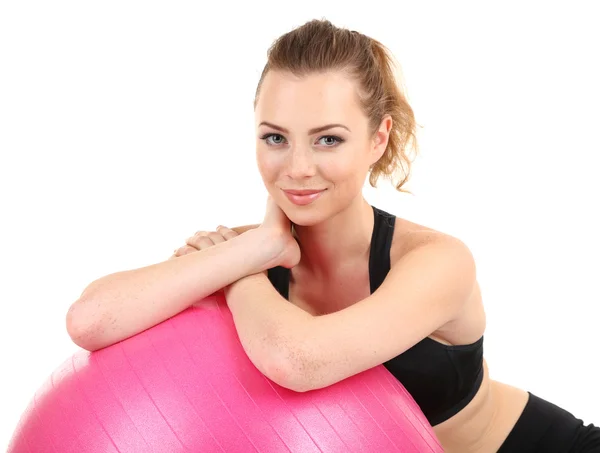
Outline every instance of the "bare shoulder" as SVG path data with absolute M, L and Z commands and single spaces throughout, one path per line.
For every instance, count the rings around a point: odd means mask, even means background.
M 430 337 L 437 341 L 451 345 L 469 344 L 475 341 L 483 334 L 486 324 L 486 319 L 481 292 L 476 276 L 476 267 L 474 258 L 466 243 L 457 237 L 401 218 L 397 218 L 390 257 L 392 266 L 398 263 L 411 252 L 424 246 L 432 244 L 440 244 L 439 253 L 446 253 L 450 251 L 460 258 L 456 260 L 465 264 L 464 268 L 465 275 L 470 275 L 469 280 L 473 281 L 472 291 L 465 301 L 463 309 L 458 317 L 447 324 L 434 333 Z M 436 254 L 430 254 L 431 259 L 435 259 Z
M 441 244 L 454 245 L 460 248 L 464 248 L 468 252 L 468 248 L 464 242 L 458 238 L 449 234 L 411 221 L 400 217 L 396 217 L 395 227 L 390 256 L 392 265 L 396 263 L 410 252 L 427 245 L 437 243 Z

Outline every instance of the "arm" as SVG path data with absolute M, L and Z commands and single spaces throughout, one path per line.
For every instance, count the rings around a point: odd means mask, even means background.
M 225 288 L 225 296 L 230 310 L 243 348 L 255 366 L 266 376 L 283 387 L 288 379 L 286 374 L 288 369 L 290 352 L 296 349 L 299 342 L 304 341 L 303 335 L 315 317 L 289 302 L 278 293 L 264 273 L 246 276 Z
M 151 327 L 177 314 L 196 302 L 244 276 L 265 270 L 277 255 L 279 244 L 257 229 L 245 233 L 209 248 L 145 267 L 111 274 L 95 281 L 87 287 L 81 296 L 69 309 L 66 320 L 68 333 L 74 342 L 84 349 L 97 350 L 127 338 Z
M 287 302 L 259 276 L 246 277 L 231 285 L 226 296 L 241 338 L 267 338 L 261 349 L 247 339 L 244 344 L 249 356 L 267 377 L 281 385 L 297 391 L 305 391 L 327 386 L 380 364 L 402 353 L 456 317 L 473 289 L 475 281 L 475 265 L 471 253 L 462 242 L 455 239 L 427 244 L 411 251 L 394 265 L 380 288 L 368 297 L 345 309 L 324 316 L 314 317 Z

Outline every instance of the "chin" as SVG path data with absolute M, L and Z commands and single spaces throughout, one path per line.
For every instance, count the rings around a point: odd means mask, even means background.
M 311 227 L 319 224 L 322 223 L 323 219 L 319 218 L 318 219 L 314 218 L 308 218 L 305 216 L 299 216 L 299 218 L 290 219 L 291 222 L 295 225 L 301 227 Z
M 291 222 L 298 226 L 302 226 L 307 227 L 316 225 L 327 219 L 327 210 L 322 206 L 315 205 L 299 206 L 293 204 L 286 200 L 283 200 L 282 204 L 279 205 L 280 207 Z
M 294 205 L 292 208 L 288 208 L 284 210 L 284 212 L 291 222 L 296 225 L 306 227 L 317 225 L 325 220 L 323 213 L 316 209 L 304 210 L 297 209 Z

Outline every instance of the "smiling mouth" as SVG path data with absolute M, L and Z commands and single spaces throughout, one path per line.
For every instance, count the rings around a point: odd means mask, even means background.
M 318 190 L 285 190 L 283 191 L 292 195 L 300 195 L 298 196 L 310 195 L 321 192 L 326 189 L 322 189 Z
M 302 206 L 307 205 L 320 198 L 321 194 L 328 189 L 323 189 L 321 190 L 284 190 L 286 197 L 294 204 Z

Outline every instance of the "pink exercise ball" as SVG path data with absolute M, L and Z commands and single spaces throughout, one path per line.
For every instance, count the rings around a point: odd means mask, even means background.
M 126 340 L 92 353 L 80 350 L 55 370 L 35 395 L 20 419 L 9 445 L 8 453 L 87 453 L 142 453 L 203 452 L 237 453 L 386 452 L 422 453 L 443 451 L 426 419 L 410 395 L 382 365 L 323 389 L 298 394 L 279 386 L 268 379 L 253 365 L 242 348 L 222 293 L 216 293 L 170 319 Z

